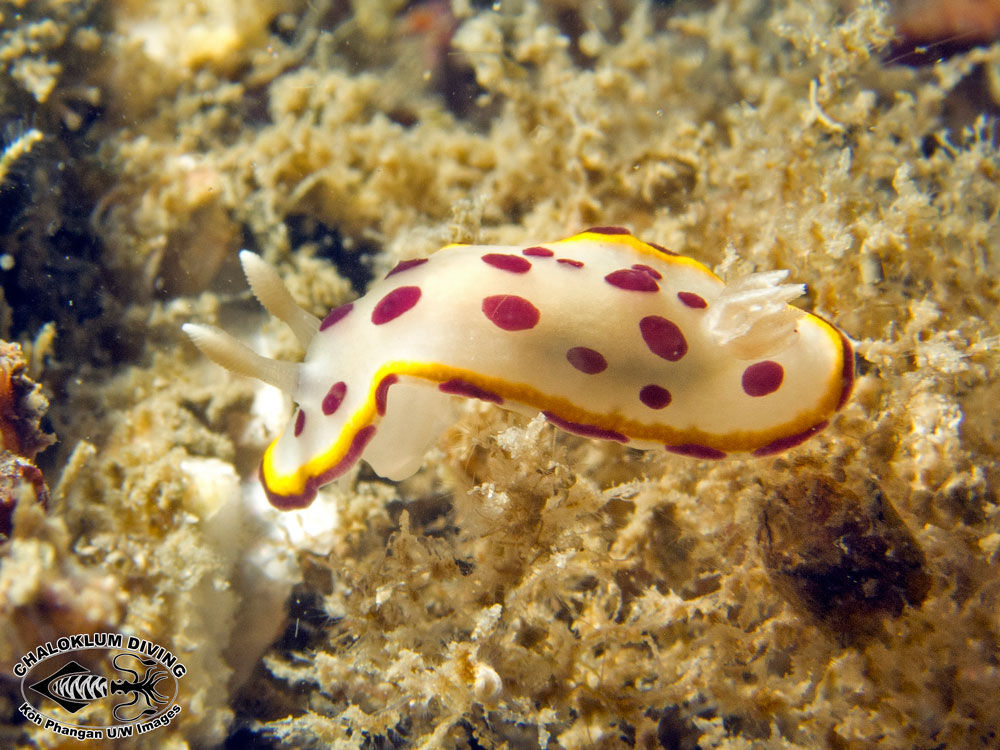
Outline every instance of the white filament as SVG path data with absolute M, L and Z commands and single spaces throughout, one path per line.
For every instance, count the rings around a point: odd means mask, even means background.
M 707 328 L 718 344 L 739 359 L 753 359 L 776 354 L 794 343 L 797 320 L 803 313 L 787 303 L 802 295 L 805 290 L 804 285 L 780 283 L 789 275 L 787 269 L 752 274 L 727 285 L 722 295 L 713 301 L 706 316 Z

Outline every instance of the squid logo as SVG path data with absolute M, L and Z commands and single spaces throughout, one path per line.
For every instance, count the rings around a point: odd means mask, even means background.
M 91 702 L 116 694 L 131 695 L 130 702 L 116 704 L 112 713 L 117 721 L 126 723 L 149 717 L 159 713 L 159 706 L 167 705 L 172 698 L 159 692 L 156 686 L 163 681 L 171 679 L 170 673 L 152 659 L 143 659 L 134 653 L 118 653 L 111 662 L 118 672 L 131 675 L 133 679 L 109 680 L 104 676 L 94 673 L 75 661 L 71 661 L 49 676 L 29 686 L 31 690 L 53 701 L 70 713 L 75 713 Z M 143 670 L 142 674 L 118 663 L 122 658 L 135 660 Z M 145 708 L 139 707 L 138 713 L 127 710 L 138 702 L 141 697 L 145 702 Z

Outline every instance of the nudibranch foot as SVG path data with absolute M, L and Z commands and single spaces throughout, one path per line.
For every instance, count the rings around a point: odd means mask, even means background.
M 240 257 L 251 288 L 267 310 L 288 324 L 307 350 L 304 362 L 296 364 L 263 358 L 215 328 L 190 324 L 183 329 L 209 358 L 234 372 L 258 378 L 289 393 L 298 405 L 289 426 L 265 451 L 260 474 L 271 503 L 284 509 L 308 506 L 319 487 L 364 458 L 378 474 L 398 481 L 417 471 L 427 451 L 452 420 L 454 399 L 470 397 L 528 414 L 542 412 L 552 424 L 574 434 L 703 459 L 719 459 L 735 453 L 767 456 L 798 445 L 823 429 L 852 392 L 854 368 L 851 344 L 833 324 L 787 304 L 802 292 L 802 285 L 784 283 L 787 271 L 765 272 L 727 285 L 704 265 L 614 227 L 597 227 L 560 241 L 512 246 L 449 245 L 430 257 L 402 261 L 361 298 L 333 310 L 322 321 L 297 307 L 274 268 L 245 250 Z

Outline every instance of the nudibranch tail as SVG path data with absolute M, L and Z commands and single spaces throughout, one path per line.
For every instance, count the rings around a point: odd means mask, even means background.
M 201 324 L 187 323 L 181 327 L 199 350 L 215 363 L 237 374 L 257 379 L 274 386 L 288 394 L 294 394 L 299 384 L 299 364 L 277 360 L 265 357 L 255 352 L 225 332 L 215 327 Z
M 275 268 L 265 261 L 258 255 L 247 250 L 242 250 L 239 255 L 244 273 L 256 298 L 270 314 L 287 324 L 301 344 L 306 348 L 320 328 L 320 320 L 302 309 L 294 300 Z

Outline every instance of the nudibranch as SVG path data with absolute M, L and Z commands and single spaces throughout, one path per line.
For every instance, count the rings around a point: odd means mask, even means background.
M 718 459 L 737 452 L 766 457 L 797 445 L 822 429 L 850 395 L 855 370 L 851 344 L 835 326 L 787 303 L 802 293 L 802 285 L 780 283 L 787 271 L 760 273 L 728 285 L 704 265 L 613 227 L 596 227 L 560 241 L 520 246 L 449 245 L 430 257 L 402 261 L 360 299 L 336 308 L 320 321 L 296 305 L 274 269 L 246 250 L 240 256 L 251 288 L 267 310 L 288 324 L 308 351 L 302 364 L 263 358 L 216 328 L 188 323 L 183 329 L 208 357 L 235 372 L 259 378 L 289 393 L 298 406 L 286 430 L 267 448 L 261 464 L 261 478 L 272 505 L 284 509 L 306 507 L 321 485 L 343 474 L 362 457 L 381 476 L 399 480 L 414 473 L 451 418 L 454 397 L 478 398 L 522 413 L 539 413 L 567 432 L 645 449 L 656 448 L 701 459 Z

